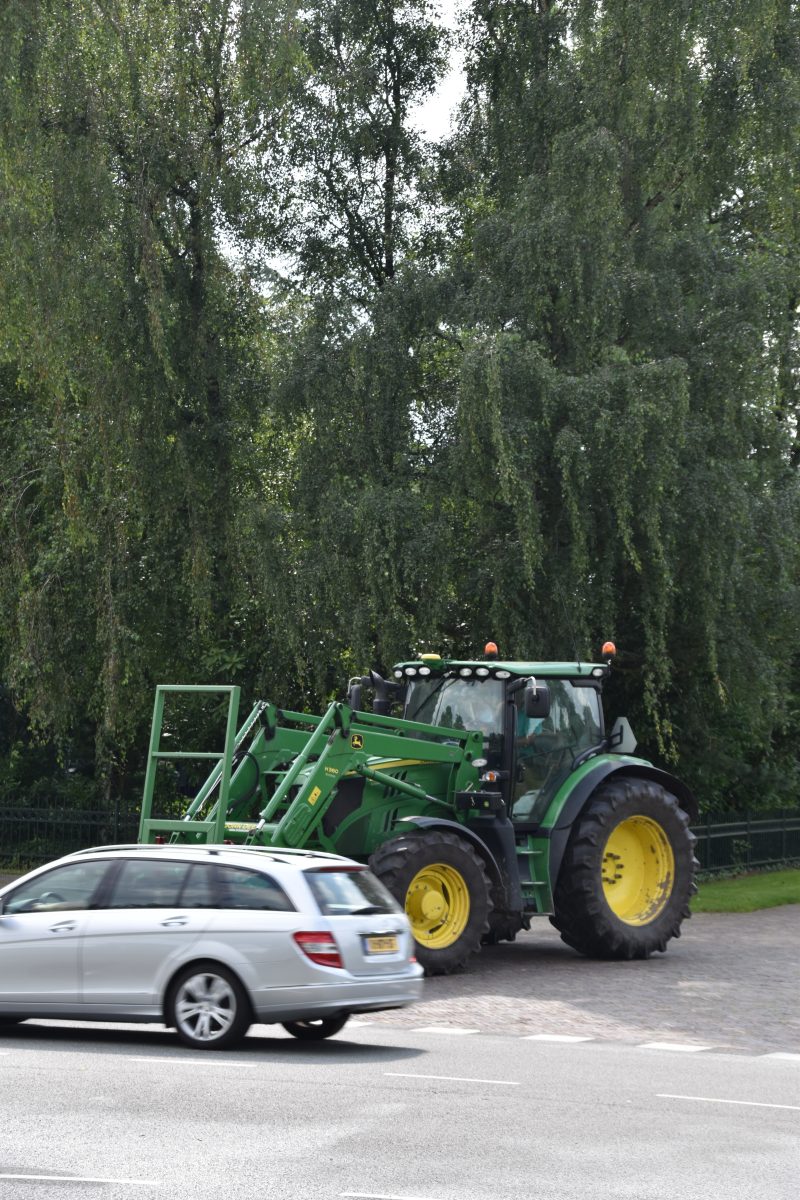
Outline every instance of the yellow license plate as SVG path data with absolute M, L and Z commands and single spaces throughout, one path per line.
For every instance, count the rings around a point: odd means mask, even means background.
M 396 953 L 398 950 L 398 940 L 396 935 L 388 936 L 369 936 L 365 938 L 366 950 L 368 954 L 385 954 Z

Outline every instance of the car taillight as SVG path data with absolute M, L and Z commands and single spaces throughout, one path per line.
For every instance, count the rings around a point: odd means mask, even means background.
M 301 949 L 313 962 L 331 967 L 342 968 L 343 965 L 337 944 L 332 934 L 328 932 L 318 932 L 298 932 L 293 935 L 295 941 Z

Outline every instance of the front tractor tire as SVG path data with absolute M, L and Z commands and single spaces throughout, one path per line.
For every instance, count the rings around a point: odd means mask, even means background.
M 491 908 L 490 885 L 483 860 L 469 842 L 448 830 L 431 830 L 396 837 L 380 846 L 371 856 L 370 867 L 403 906 L 411 924 L 416 944 L 416 956 L 428 975 L 448 974 L 463 969 L 471 955 L 477 953 L 488 932 Z
M 584 955 L 604 959 L 647 959 L 654 951 L 665 951 L 669 939 L 680 936 L 681 922 L 690 916 L 689 900 L 694 891 L 694 837 L 690 832 L 687 814 L 680 808 L 675 797 L 658 784 L 643 778 L 613 778 L 600 785 L 575 823 L 563 858 L 554 897 L 554 915 L 550 918 L 567 944 Z

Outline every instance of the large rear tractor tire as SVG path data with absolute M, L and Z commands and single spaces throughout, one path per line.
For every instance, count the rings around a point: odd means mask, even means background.
M 470 956 L 478 952 L 482 941 L 489 931 L 489 915 L 491 911 L 490 884 L 483 861 L 473 847 L 458 835 L 445 830 L 433 830 L 397 837 L 381 845 L 370 858 L 370 867 L 403 906 L 411 924 L 416 943 L 416 954 L 427 975 L 448 974 L 463 969 Z
M 682 921 L 690 916 L 689 900 L 694 891 L 694 837 L 690 831 L 687 814 L 680 808 L 676 799 L 660 785 L 642 778 L 613 778 L 600 785 L 572 829 L 556 885 L 552 921 L 567 944 L 586 956 L 604 959 L 646 959 L 655 951 L 665 951 L 669 939 L 680 936 Z

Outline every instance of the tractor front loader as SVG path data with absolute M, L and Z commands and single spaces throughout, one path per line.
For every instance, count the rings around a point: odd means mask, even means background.
M 351 681 L 347 702 L 334 702 L 322 716 L 285 711 L 260 700 L 238 729 L 238 687 L 157 687 L 139 841 L 230 843 L 335 852 L 367 862 L 404 907 L 416 936 L 418 958 L 430 975 L 461 969 L 482 944 L 510 940 L 537 915 L 549 915 L 565 942 L 582 953 L 603 958 L 643 958 L 664 949 L 688 915 L 695 863 L 689 819 L 697 816 L 696 802 L 680 781 L 633 754 L 635 740 L 624 718 L 606 733 L 600 696 L 611 663 L 500 662 L 491 643 L 483 660 L 455 661 L 432 655 L 396 666 L 391 682 L 374 673 Z M 222 751 L 164 751 L 165 701 L 174 692 L 222 693 L 228 701 L 225 743 Z M 153 816 L 157 766 L 165 760 L 215 759 L 209 775 L 180 819 Z M 374 696 L 371 712 L 362 710 L 362 693 L 369 688 Z

